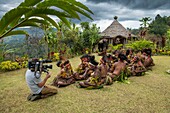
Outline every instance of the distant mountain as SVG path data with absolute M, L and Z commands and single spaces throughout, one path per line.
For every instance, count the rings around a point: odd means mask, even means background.
M 7 44 L 21 43 L 21 44 L 25 42 L 25 35 L 15 35 L 13 36 L 5 37 L 4 39 L 4 43 Z M 18 29 L 27 31 L 30 36 L 41 37 L 45 36 L 44 35 L 44 34 L 43 30 L 39 28 L 35 28 L 31 27 L 32 28 L 20 28 Z

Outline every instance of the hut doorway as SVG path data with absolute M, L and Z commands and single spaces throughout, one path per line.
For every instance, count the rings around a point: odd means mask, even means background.
M 126 42 L 126 38 L 121 36 L 116 36 L 118 37 L 114 38 L 113 45 L 121 44 L 125 44 Z

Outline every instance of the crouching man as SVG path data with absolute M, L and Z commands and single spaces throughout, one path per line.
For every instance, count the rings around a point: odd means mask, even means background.
M 36 70 L 36 66 L 31 64 L 36 64 L 37 61 L 38 63 L 38 59 L 32 59 L 31 62 L 29 61 L 28 71 L 27 69 L 25 76 L 26 78 L 26 82 L 31 91 L 31 93 L 27 98 L 27 100 L 34 101 L 38 99 L 46 98 L 47 97 L 53 95 L 57 93 L 57 89 L 55 87 L 51 86 L 49 86 L 45 85 L 45 84 L 50 77 L 51 76 L 50 73 L 47 73 L 44 79 L 42 81 L 41 76 L 41 71 L 42 73 L 41 69 Z M 39 67 L 41 67 L 40 65 Z

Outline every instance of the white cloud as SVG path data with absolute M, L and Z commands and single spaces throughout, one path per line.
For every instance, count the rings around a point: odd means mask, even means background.
M 136 29 L 140 27 L 140 22 L 135 20 L 127 20 L 129 21 L 125 21 L 119 22 L 126 28 L 136 28 Z
M 102 32 L 104 30 L 114 21 L 112 20 L 100 20 L 98 21 L 93 21 L 92 23 L 97 25 L 97 27 L 100 27 L 100 31 Z
M 101 32 L 105 30 L 107 27 L 111 25 L 111 23 L 115 20 L 111 20 L 105 19 L 106 20 L 101 20 L 92 22 L 92 23 L 98 25 L 96 26 L 101 28 L 100 29 Z M 120 25 L 121 24 L 126 28 L 139 28 L 140 26 L 140 22 L 135 20 L 129 20 L 127 21 L 119 21 Z
M 0 18 L 8 11 L 18 6 L 23 0 L 10 0 L 12 1 L 8 0 L 2 0 L 4 1 L 0 1 L 0 9 L 1 7 L 0 12 Z
M 6 10 L 4 11 L 8 11 L 16 7 L 18 4 L 14 3 L 15 4 L 5 4 L 1 5 L 1 9 Z
M 88 0 L 76 0 L 82 3 L 84 3 Z

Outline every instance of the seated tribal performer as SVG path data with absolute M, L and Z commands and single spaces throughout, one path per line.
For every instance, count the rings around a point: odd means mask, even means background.
M 118 61 L 119 60 L 115 57 L 117 56 L 111 56 L 113 55 L 109 54 L 107 56 L 107 64 L 109 67 L 110 69 L 114 63 Z M 109 70 L 108 69 L 108 71 L 109 71 Z
M 79 83 L 80 87 L 85 88 L 93 88 L 91 89 L 95 88 L 99 88 L 101 85 L 100 83 L 99 85 L 101 78 L 101 74 L 99 68 L 97 67 L 98 63 L 99 62 L 94 61 L 90 61 L 89 66 L 91 67 L 89 68 L 95 71 L 92 73 L 91 73 L 90 77 L 86 80 Z
M 89 57 L 88 59 L 89 55 L 87 54 L 83 55 L 80 59 L 81 59 L 81 63 L 76 70 L 76 72 L 74 74 L 75 79 L 77 80 L 81 80 L 86 79 L 86 76 L 84 76 L 84 72 L 85 74 L 87 67 L 88 69 L 88 64 L 89 62 L 88 61 Z
M 140 56 L 141 61 L 144 65 L 145 60 L 147 57 L 146 53 L 146 49 L 144 49 L 140 52 L 142 53 Z
M 133 60 L 132 65 L 130 69 L 130 71 L 131 75 L 138 76 L 143 75 L 143 72 L 147 71 L 146 70 L 146 69 L 139 58 L 140 57 L 135 56 Z
M 82 74 L 83 78 L 84 80 L 85 78 L 85 80 L 89 78 L 91 76 L 91 72 L 92 74 L 94 72 L 94 68 L 90 68 L 89 62 L 97 62 L 95 60 L 95 56 L 94 55 L 90 56 L 92 55 L 88 55 L 88 61 L 87 59 L 88 65 L 85 69 L 85 71 L 83 75 Z
M 99 67 L 101 74 L 101 79 L 99 84 L 104 84 L 108 85 L 112 84 L 112 78 L 111 77 L 107 75 L 109 67 L 106 62 L 107 62 L 107 58 L 103 56 L 100 60 L 100 64 Z
M 69 60 L 66 60 L 63 64 L 63 69 L 62 67 L 61 71 L 56 77 L 53 82 L 53 86 L 54 85 L 58 87 L 61 87 L 71 85 L 69 84 L 75 83 L 75 81 L 72 68 L 70 63 Z
M 133 59 L 134 55 L 133 56 L 133 51 L 131 49 L 127 49 L 129 50 L 126 50 L 126 54 L 127 60 L 126 59 L 127 64 L 130 64 L 132 59 Z
M 120 53 L 118 56 L 119 60 L 118 62 L 115 62 L 111 69 L 111 72 L 108 73 L 110 77 L 114 80 L 117 80 L 122 72 L 124 71 L 126 67 L 126 63 L 123 61 L 127 59 L 127 57 L 123 54 Z
M 57 67 L 58 67 L 62 70 L 64 67 L 63 62 L 60 60 L 56 63 Z M 53 80 L 52 86 L 53 85 L 55 85 L 56 80 L 57 82 L 58 76 L 56 76 Z
M 146 69 L 150 69 L 150 67 L 155 65 L 151 56 L 151 52 L 152 54 L 151 49 L 147 49 L 146 52 L 147 56 L 144 62 L 144 65 Z

